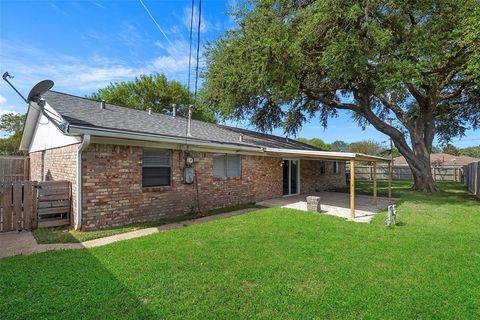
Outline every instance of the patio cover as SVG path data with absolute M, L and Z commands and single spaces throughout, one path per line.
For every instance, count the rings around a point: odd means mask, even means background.
M 350 169 L 350 212 L 352 219 L 355 219 L 355 161 L 371 162 L 373 169 L 372 176 L 373 174 L 373 204 L 377 205 L 378 201 L 377 196 L 377 176 L 376 163 L 388 163 L 388 197 L 391 198 L 392 172 L 392 159 L 358 153 L 337 152 L 305 150 L 271 148 L 265 148 L 264 150 L 267 154 L 271 154 L 272 156 L 291 157 L 295 157 L 303 159 L 318 160 L 343 161 L 349 161 Z

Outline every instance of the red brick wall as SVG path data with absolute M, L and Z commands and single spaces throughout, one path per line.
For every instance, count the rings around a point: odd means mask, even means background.
M 333 173 L 333 161 L 325 161 L 325 173 L 321 173 L 321 161 L 313 160 L 301 160 L 300 165 L 300 175 L 301 193 L 312 193 L 317 192 L 331 188 L 344 186 L 346 184 L 345 171 L 345 161 L 340 162 L 340 173 L 338 174 Z
M 172 152 L 172 187 L 142 188 L 142 147 L 92 144 L 82 154 L 83 186 L 83 207 L 82 224 L 84 230 L 89 230 L 112 227 L 131 223 L 156 220 L 164 216 L 182 215 L 196 210 L 196 190 L 193 185 L 187 185 L 183 183 L 184 152 L 176 150 Z M 213 153 L 193 152 L 198 182 L 200 209 L 204 211 L 243 203 L 254 202 L 282 196 L 282 171 L 280 158 L 258 156 L 242 155 L 242 177 L 222 179 L 213 177 Z M 43 158 L 47 180 L 69 180 L 72 184 L 72 207 L 74 220 L 76 217 L 76 157 L 78 144 L 46 150 Z M 345 163 L 341 162 L 341 174 L 333 174 L 333 162 L 325 161 L 325 174 L 320 173 L 320 161 L 301 160 L 300 167 L 301 193 L 307 194 L 333 187 L 345 185 Z M 30 153 L 31 180 L 42 181 L 42 151 Z
M 45 177 L 42 177 L 42 151 L 30 153 L 30 174 L 31 180 L 40 181 L 46 180 L 51 181 L 66 180 L 71 182 L 72 186 L 72 223 L 76 217 L 76 160 L 78 145 L 75 144 L 57 148 L 45 150 L 43 158 Z
M 30 160 L 30 180 L 37 181 L 42 181 L 42 153 L 43 152 L 39 151 L 38 152 L 34 152 L 29 154 Z
M 165 216 L 181 215 L 196 210 L 196 191 L 193 185 L 183 184 L 183 177 L 184 153 L 177 150 L 172 151 L 172 187 L 142 188 L 142 147 L 96 144 L 92 144 L 83 153 L 82 159 L 83 169 L 83 195 L 82 229 L 89 230 L 112 227 L 137 222 L 155 220 Z M 200 207 L 202 211 L 243 203 L 254 202 L 282 195 L 282 174 L 280 158 L 242 155 L 242 176 L 238 178 L 217 179 L 212 176 L 213 168 L 213 153 L 191 152 L 195 159 Z

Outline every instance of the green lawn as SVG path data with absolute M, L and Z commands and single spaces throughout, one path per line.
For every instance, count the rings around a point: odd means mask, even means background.
M 400 197 L 410 190 L 413 184 L 411 180 L 401 180 L 399 181 L 393 181 L 392 186 L 392 197 Z M 358 178 L 355 182 L 355 189 L 357 194 L 373 195 L 373 181 L 365 180 L 358 180 Z M 388 180 L 377 180 L 377 190 L 378 196 L 388 196 Z M 451 187 L 455 188 L 457 185 L 457 183 L 442 182 L 441 186 L 445 188 L 451 188 L 448 190 L 452 191 Z M 334 191 L 348 193 L 351 191 L 349 186 L 344 187 L 331 190 Z
M 170 223 L 186 221 L 187 220 L 237 210 L 260 207 L 253 203 L 249 203 L 247 204 L 242 204 L 229 207 L 212 210 L 201 214 L 192 214 L 175 217 L 170 217 L 158 220 L 158 221 L 134 224 L 126 226 L 96 231 L 85 231 L 87 232 L 78 231 L 70 227 L 40 228 L 33 231 L 33 234 L 39 244 L 63 243 L 77 243 L 99 238 L 101 238 L 146 228 L 158 226 Z
M 445 192 L 437 195 L 422 195 L 400 188 L 397 193 L 401 198 L 398 210 L 401 226 L 388 228 L 383 225 L 385 214 L 376 215 L 371 224 L 349 222 L 335 217 L 286 209 L 263 209 L 243 215 L 170 231 L 94 249 L 44 253 L 0 260 L 0 307 L 2 319 L 29 319 L 52 318 L 65 319 L 106 318 L 143 319 L 164 318 L 241 319 L 245 318 L 284 319 L 334 318 L 341 319 L 477 319 L 480 312 L 480 202 L 465 193 L 463 186 L 453 183 L 440 183 Z

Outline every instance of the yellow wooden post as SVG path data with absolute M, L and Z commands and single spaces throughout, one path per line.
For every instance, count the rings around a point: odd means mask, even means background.
M 373 204 L 376 206 L 378 202 L 377 199 L 377 173 L 376 162 L 372 162 L 373 176 Z
M 350 210 L 351 218 L 354 219 L 355 219 L 355 162 L 354 160 L 350 160 Z
M 391 198 L 392 196 L 392 164 L 390 161 L 388 164 L 388 197 Z

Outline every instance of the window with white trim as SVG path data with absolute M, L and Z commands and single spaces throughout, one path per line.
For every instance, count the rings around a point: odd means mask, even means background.
M 241 177 L 241 156 L 233 154 L 213 154 L 213 176 L 218 178 L 235 177 Z
M 333 173 L 335 174 L 339 174 L 341 173 L 341 169 L 340 162 L 336 161 L 334 161 L 333 164 Z
M 159 149 L 143 149 L 142 168 L 142 186 L 144 187 L 171 186 L 171 150 Z

